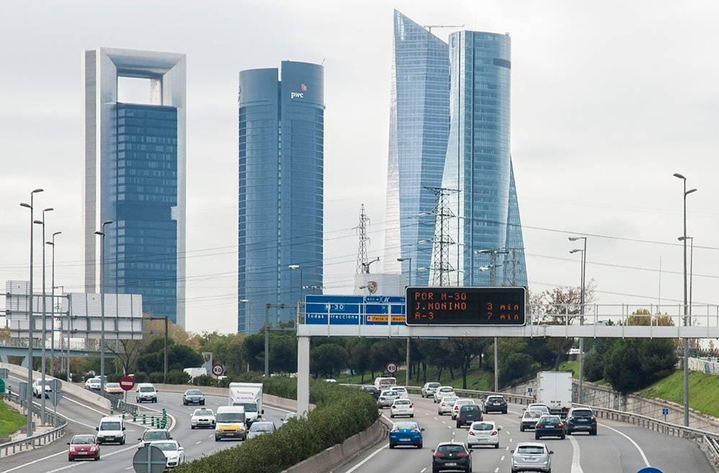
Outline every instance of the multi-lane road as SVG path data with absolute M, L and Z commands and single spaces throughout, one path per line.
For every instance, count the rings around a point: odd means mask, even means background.
M 97 462 L 90 461 L 68 462 L 66 444 L 73 433 L 94 433 L 101 417 L 107 414 L 97 407 L 67 395 L 58 406 L 58 412 L 69 420 L 68 435 L 48 446 L 0 459 L 0 473 L 53 473 L 63 471 L 78 472 L 100 470 L 104 473 L 116 473 L 132 471 L 132 458 L 138 446 L 138 439 L 146 427 L 128 423 L 126 433 L 127 443 L 123 445 L 105 444 L 101 446 L 101 460 Z M 196 459 L 222 449 L 241 445 L 240 441 L 226 440 L 215 443 L 213 429 L 190 429 L 190 417 L 196 406 L 183 406 L 181 393 L 159 392 L 157 404 L 145 404 L 148 408 L 160 411 L 165 408 L 174 421 L 172 428 L 172 436 L 184 447 L 187 460 Z M 265 406 L 265 420 L 272 420 L 278 428 L 287 411 Z M 216 411 L 217 407 L 227 404 L 227 397 L 206 395 L 206 406 Z M 16 390 L 19 379 L 11 376 L 8 383 Z
M 582 434 L 567 436 L 565 440 L 547 438 L 542 440 L 554 453 L 552 457 L 552 473 L 634 473 L 647 466 L 653 466 L 666 473 L 714 473 L 713 469 L 696 444 L 691 441 L 663 435 L 637 427 L 611 422 L 600 422 L 597 436 Z M 337 471 L 344 473 L 375 473 L 380 472 L 431 473 L 431 451 L 439 442 L 453 440 L 466 443 L 467 427 L 458 430 L 449 416 L 438 416 L 436 403 L 413 396 L 415 411 L 415 419 L 424 429 L 424 448 L 400 447 L 390 450 L 385 443 Z M 535 441 L 533 431 L 519 432 L 519 420 L 522 410 L 521 406 L 511 405 L 507 415 L 492 413 L 484 416 L 486 420 L 492 420 L 502 427 L 500 434 L 500 448 L 485 447 L 474 449 L 472 455 L 473 473 L 510 473 L 511 451 L 518 442 Z M 389 418 L 389 409 L 384 409 L 384 415 Z

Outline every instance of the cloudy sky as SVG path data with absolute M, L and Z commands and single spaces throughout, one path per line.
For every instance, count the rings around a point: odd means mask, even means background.
M 671 175 L 681 171 L 699 191 L 689 197 L 688 232 L 695 237 L 694 302 L 719 303 L 719 245 L 718 177 L 719 72 L 715 46 L 719 43 L 719 4 L 712 0 L 685 2 L 647 0 L 594 2 L 570 0 L 362 1 L 106 1 L 3 0 L 0 23 L 0 281 L 27 278 L 27 211 L 18 206 L 34 187 L 45 187 L 37 205 L 57 209 L 48 219 L 48 231 L 62 231 L 57 250 L 56 280 L 70 291 L 82 288 L 82 194 L 84 151 L 81 51 L 99 46 L 186 53 L 187 61 L 188 263 L 187 267 L 188 329 L 230 331 L 236 327 L 237 149 L 237 76 L 241 69 L 278 66 L 282 59 L 322 62 L 326 67 L 325 164 L 325 285 L 331 293 L 351 292 L 357 244 L 355 231 L 360 204 L 365 202 L 371 221 L 371 256 L 382 255 L 384 220 L 393 12 L 395 7 L 422 24 L 465 24 L 465 28 L 512 34 L 512 144 L 531 290 L 538 291 L 557 285 L 578 284 L 579 264 L 566 237 L 573 233 L 589 235 L 587 277 L 596 280 L 600 303 L 655 304 L 659 295 L 661 259 L 661 299 L 674 305 L 682 298 L 681 247 L 675 242 L 681 231 L 681 182 Z M 452 30 L 434 30 L 444 39 Z

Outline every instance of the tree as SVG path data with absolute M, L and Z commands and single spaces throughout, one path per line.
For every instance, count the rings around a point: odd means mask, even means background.
M 635 311 L 627 318 L 626 323 L 627 326 L 675 326 L 671 316 L 661 314 L 651 315 L 650 311 L 646 309 L 639 309 Z
M 624 394 L 636 391 L 650 385 L 654 382 L 670 373 L 677 361 L 673 341 L 665 339 L 626 339 L 616 341 L 605 356 L 604 377 L 612 386 L 616 390 Z
M 462 388 L 467 390 L 467 374 L 471 363 L 475 358 L 480 357 L 488 343 L 488 339 L 480 338 L 463 338 L 451 338 L 446 345 L 456 363 L 460 369 L 462 377 Z
M 348 355 L 346 349 L 340 345 L 332 343 L 325 343 L 312 349 L 310 355 L 312 370 L 317 378 L 320 374 L 331 377 L 336 373 L 346 368 Z
M 360 373 L 361 377 L 360 383 L 364 383 L 364 376 L 366 371 L 370 369 L 371 361 L 370 357 L 371 353 L 369 342 L 364 339 L 359 339 L 356 343 L 352 343 L 348 351 L 349 352 L 348 367 L 356 373 Z

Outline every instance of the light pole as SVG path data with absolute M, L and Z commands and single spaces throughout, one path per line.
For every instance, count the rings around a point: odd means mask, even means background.
M 105 334 L 105 312 L 104 308 L 105 304 L 104 297 L 104 284 L 105 280 L 104 269 L 104 253 L 105 231 L 105 226 L 113 223 L 113 221 L 106 221 L 102 223 L 101 231 L 95 231 L 95 234 L 101 236 L 100 273 L 100 286 L 101 308 L 101 330 L 100 353 L 100 391 L 102 395 L 104 392 L 105 377 L 104 370 L 104 356 Z
M 399 258 L 395 259 L 399 262 L 403 262 L 407 260 L 409 269 L 408 282 L 408 286 L 412 286 L 412 257 L 407 257 L 403 258 Z
M 674 173 L 673 176 L 682 180 L 683 182 L 683 273 L 684 305 L 684 326 L 688 326 L 687 287 L 687 230 L 686 207 L 687 196 L 692 193 L 697 191 L 696 187 L 687 191 L 686 181 L 686 177 L 678 173 Z M 683 356 L 684 410 L 684 426 L 689 426 L 689 394 L 688 371 L 688 359 L 689 355 L 688 338 L 683 339 L 684 345 Z
M 586 251 L 587 239 L 586 235 L 581 237 L 569 237 L 568 240 L 574 242 L 579 240 L 583 240 L 583 249 L 574 249 L 569 252 L 573 254 L 581 251 L 582 256 L 581 260 L 580 295 L 580 325 L 583 325 L 585 310 L 585 281 L 586 259 Z M 584 340 L 581 336 L 579 339 L 579 373 L 578 396 L 579 403 L 582 403 L 583 397 L 583 364 L 584 344 Z
M 54 293 L 55 285 L 55 237 L 63 232 L 53 232 L 51 237 L 51 241 L 45 242 L 52 247 L 51 268 L 51 340 L 51 349 L 50 368 L 51 376 L 55 377 L 54 364 L 55 351 L 54 332 L 55 322 L 54 318 L 55 308 L 55 291 Z
M 45 243 L 42 247 L 42 335 L 41 358 L 41 383 L 40 392 L 42 393 L 41 400 L 41 421 L 44 426 L 46 423 L 46 397 L 45 393 L 46 373 L 46 285 L 46 258 Z M 45 229 L 46 213 L 55 210 L 52 208 L 45 208 L 42 212 L 42 220 L 35 220 L 34 223 L 42 226 L 42 241 L 45 242 Z
M 690 236 L 685 237 L 690 241 L 690 247 L 689 270 L 689 286 L 688 309 L 689 316 L 688 319 L 688 323 L 690 326 L 693 325 L 692 316 L 693 292 L 693 255 L 694 237 Z M 678 240 L 680 241 L 684 241 L 684 237 L 679 237 Z
M 298 264 L 290 264 L 292 265 L 288 265 L 288 267 L 291 271 L 298 270 L 299 270 L 300 274 L 300 290 L 299 297 L 300 301 L 302 299 L 303 289 L 303 272 L 302 267 Z
M 411 341 L 410 337 L 407 337 L 406 342 L 406 361 L 405 386 L 409 386 L 410 359 L 410 345 Z M 407 257 L 405 258 L 397 258 L 397 261 L 400 262 L 408 261 L 409 271 L 408 282 L 408 286 L 412 285 L 412 257 Z M 390 313 L 387 317 L 391 317 Z
M 20 205 L 30 210 L 30 244 L 29 279 L 28 330 L 28 350 L 27 361 L 28 367 L 26 395 L 27 413 L 27 437 L 32 437 L 32 405 L 33 349 L 33 325 L 34 321 L 33 312 L 33 248 L 34 210 L 34 194 L 43 192 L 42 188 L 31 190 L 30 197 L 30 204 L 22 203 Z
M 505 255 L 510 253 L 505 249 L 483 249 L 481 250 L 475 250 L 475 254 L 490 254 L 491 262 L 488 268 L 490 272 L 490 286 L 495 287 L 496 267 L 497 267 L 496 260 L 497 253 Z M 498 364 L 498 338 L 495 336 L 493 340 L 494 350 L 494 392 L 499 392 L 498 373 L 499 373 Z M 472 268 L 472 276 L 474 273 L 474 268 Z
M 250 332 L 250 325 L 249 310 L 250 308 L 248 299 L 240 299 L 238 302 L 241 304 L 247 304 L 245 319 L 245 332 L 249 334 Z

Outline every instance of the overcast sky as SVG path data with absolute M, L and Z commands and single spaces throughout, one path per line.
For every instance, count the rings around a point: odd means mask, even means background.
M 360 204 L 365 202 L 371 221 L 371 256 L 381 256 L 383 244 L 393 13 L 395 7 L 421 24 L 466 24 L 465 28 L 512 34 L 512 147 L 531 289 L 536 292 L 558 285 L 578 285 L 579 261 L 566 237 L 573 232 L 589 235 L 587 277 L 596 280 L 599 303 L 656 304 L 662 261 L 661 296 L 664 303 L 677 303 L 682 298 L 682 252 L 675 239 L 682 233 L 681 182 L 671 174 L 681 171 L 699 191 L 688 198 L 688 234 L 696 236 L 694 302 L 719 303 L 718 139 L 719 113 L 719 63 L 717 59 L 719 3 L 712 1 L 493 1 L 269 1 L 69 1 L 3 0 L 0 22 L 0 280 L 27 279 L 28 213 L 18 205 L 34 187 L 44 187 L 37 206 L 57 209 L 48 219 L 48 232 L 63 231 L 58 238 L 56 280 L 68 290 L 82 290 L 82 198 L 84 151 L 83 89 L 80 58 L 84 49 L 103 47 L 144 49 L 187 54 L 187 251 L 187 329 L 233 331 L 236 326 L 237 155 L 237 80 L 240 69 L 278 66 L 282 59 L 325 63 L 325 284 L 327 293 L 351 293 L 357 246 L 356 227 Z M 453 29 L 435 29 L 444 40 Z

